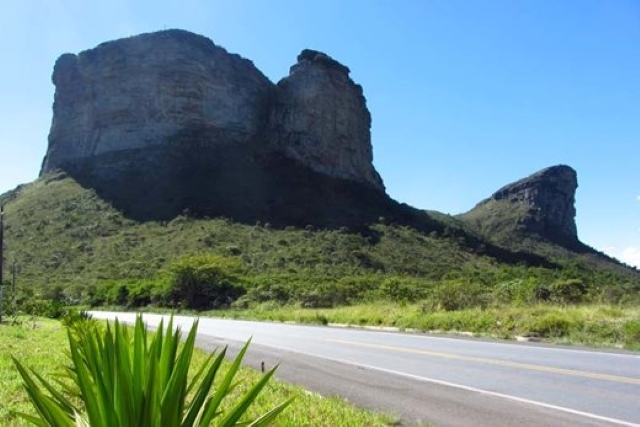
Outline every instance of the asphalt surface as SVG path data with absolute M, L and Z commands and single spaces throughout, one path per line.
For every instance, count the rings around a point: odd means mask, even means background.
M 438 426 L 608 426 L 615 425 L 640 426 L 640 355 L 632 353 L 593 351 L 527 344 L 495 342 L 424 335 L 328 327 L 201 318 L 199 324 L 198 345 L 208 350 L 227 344 L 233 355 L 248 338 L 253 338 L 246 362 L 257 369 L 263 362 L 268 367 L 281 363 L 277 375 L 282 380 L 302 385 L 323 395 L 339 395 L 362 407 L 396 414 L 403 425 L 429 423 Z M 132 313 L 93 312 L 94 317 L 112 319 L 117 316 L 121 321 L 132 322 L 136 315 Z M 194 318 L 178 316 L 173 321 L 185 330 L 191 326 Z M 145 322 L 151 327 L 155 327 L 163 316 L 144 313 Z

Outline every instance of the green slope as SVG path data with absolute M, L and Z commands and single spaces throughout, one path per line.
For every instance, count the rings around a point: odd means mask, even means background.
M 155 280 L 178 259 L 187 255 L 209 253 L 237 259 L 242 267 L 242 286 L 249 288 L 267 283 L 293 283 L 295 288 L 323 289 L 329 294 L 336 291 L 330 286 L 357 278 L 368 281 L 369 290 L 396 286 L 397 280 L 405 280 L 414 288 L 425 288 L 453 281 L 488 287 L 511 280 L 533 278 L 543 284 L 559 280 L 579 279 L 590 287 L 607 288 L 640 289 L 640 274 L 603 259 L 593 263 L 592 254 L 577 254 L 564 249 L 538 251 L 542 246 L 527 248 L 547 256 L 544 261 L 495 246 L 456 218 L 433 213 L 427 217 L 434 229 L 420 231 L 406 225 L 387 224 L 384 218 L 362 227 L 356 232 L 346 228 L 318 230 L 310 226 L 303 228 L 276 228 L 267 223 L 244 224 L 225 219 L 197 219 L 182 215 L 170 221 L 136 222 L 123 216 L 91 190 L 83 188 L 65 174 L 45 177 L 1 196 L 0 201 L 6 205 L 6 228 L 5 257 L 7 264 L 18 264 L 20 285 L 35 288 L 58 286 L 78 295 L 86 288 L 116 281 L 120 283 L 144 279 Z M 529 259 L 534 260 L 536 266 L 522 262 Z
M 487 200 L 468 212 L 451 218 L 463 226 L 490 242 L 515 251 L 523 251 L 538 254 L 550 260 L 558 260 L 562 264 L 568 264 L 576 265 L 583 269 L 594 271 L 603 270 L 631 278 L 637 277 L 640 271 L 632 267 L 625 265 L 610 257 L 578 241 L 567 239 L 557 239 L 553 242 L 541 236 L 527 232 L 521 221 L 526 214 L 524 206 L 511 203 L 505 200 Z

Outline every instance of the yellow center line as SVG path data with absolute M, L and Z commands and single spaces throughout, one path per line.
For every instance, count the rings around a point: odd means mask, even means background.
M 382 345 L 342 340 L 335 340 L 329 339 L 328 342 L 371 348 L 407 353 L 420 354 L 452 360 L 458 360 L 513 368 L 525 370 L 537 371 L 579 377 L 607 381 L 623 383 L 635 385 L 640 385 L 640 378 L 625 377 L 621 376 L 597 373 L 539 365 L 513 362 L 495 359 L 476 357 L 411 348 Z

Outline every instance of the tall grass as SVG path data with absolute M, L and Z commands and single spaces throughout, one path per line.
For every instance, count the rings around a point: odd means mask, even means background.
M 279 306 L 272 304 L 258 305 L 246 310 L 211 311 L 208 315 L 274 321 L 294 321 L 303 323 L 338 324 L 357 326 L 381 326 L 430 332 L 468 333 L 504 339 L 512 339 L 516 336 L 534 336 L 549 342 L 640 350 L 640 308 L 603 305 L 562 306 L 547 304 L 537 304 L 528 306 L 508 305 L 484 308 L 472 308 L 454 311 L 434 310 L 430 304 L 417 303 L 411 304 L 381 302 L 326 309 L 312 309 L 295 306 Z

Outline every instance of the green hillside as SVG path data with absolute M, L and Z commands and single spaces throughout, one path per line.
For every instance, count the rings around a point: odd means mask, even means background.
M 562 264 L 575 263 L 588 270 L 605 270 L 624 275 L 637 276 L 640 272 L 635 268 L 625 265 L 610 257 L 576 240 L 556 238 L 556 242 L 550 242 L 543 237 L 524 231 L 521 220 L 526 214 L 522 212 L 525 207 L 503 200 L 488 200 L 467 213 L 454 217 L 456 221 L 494 244 L 516 251 L 521 251 L 539 254 L 548 259 L 562 260 Z
M 168 297 L 180 271 L 200 268 L 210 260 L 220 282 L 228 283 L 234 290 L 223 299 L 205 299 L 200 308 L 238 303 L 247 304 L 270 301 L 316 307 L 328 307 L 370 300 L 414 301 L 432 298 L 444 289 L 466 288 L 467 306 L 490 304 L 498 287 L 515 281 L 526 282 L 532 298 L 553 299 L 553 290 L 565 282 L 578 283 L 579 300 L 606 302 L 628 301 L 637 297 L 640 286 L 640 274 L 635 270 L 618 265 L 592 252 L 579 253 L 539 243 L 526 248 L 545 257 L 502 249 L 483 238 L 458 219 L 433 212 L 424 213 L 425 223 L 433 224 L 431 231 L 387 222 L 384 218 L 355 230 L 344 227 L 322 230 L 309 226 L 276 228 L 267 223 L 244 224 L 225 219 L 191 218 L 187 212 L 170 221 L 154 222 L 137 222 L 126 218 L 90 190 L 83 188 L 70 178 L 61 174 L 44 177 L 2 196 L 6 212 L 5 260 L 7 265 L 17 264 L 20 290 L 76 303 L 184 305 L 180 295 Z

